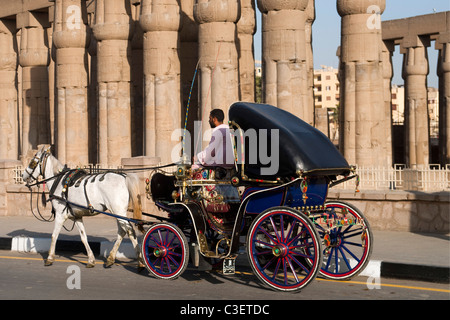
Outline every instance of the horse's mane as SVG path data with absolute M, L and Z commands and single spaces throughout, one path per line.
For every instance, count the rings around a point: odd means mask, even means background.
M 64 167 L 64 165 L 55 157 L 51 154 L 50 155 L 49 161 L 50 160 L 52 161 L 54 165 L 53 166 L 53 175 L 55 175 L 61 172 Z

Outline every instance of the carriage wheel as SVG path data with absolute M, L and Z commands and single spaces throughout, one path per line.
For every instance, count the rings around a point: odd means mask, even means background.
M 143 238 L 142 245 L 142 254 L 146 267 L 151 274 L 160 279 L 175 279 L 183 273 L 187 267 L 189 256 L 188 243 L 184 234 L 179 228 L 169 223 L 159 223 L 150 227 L 146 232 Z
M 247 253 L 253 270 L 261 281 L 273 289 L 284 291 L 298 291 L 314 280 L 319 271 L 322 259 L 320 239 L 312 222 L 306 215 L 288 207 L 275 207 L 267 210 L 260 214 L 252 223 L 247 236 Z
M 323 241 L 323 259 L 320 274 L 327 278 L 337 280 L 347 280 L 359 274 L 367 266 L 372 251 L 373 243 L 373 236 L 368 221 L 358 209 L 351 205 L 344 202 L 336 201 L 326 203 L 326 211 L 320 219 L 315 218 L 316 228 Z M 329 227 L 334 223 L 334 227 Z

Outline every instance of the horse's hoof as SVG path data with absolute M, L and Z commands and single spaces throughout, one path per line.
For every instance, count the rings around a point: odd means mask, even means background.
M 91 268 L 95 267 L 95 263 L 87 263 L 86 266 L 86 268 Z
M 141 273 L 145 268 L 145 266 L 141 264 L 138 264 L 137 271 L 139 273 Z
M 44 266 L 45 266 L 47 267 L 52 265 L 54 260 L 52 259 L 45 259 Z
M 110 268 L 114 263 L 115 262 L 111 261 L 107 260 L 104 265 L 105 268 Z

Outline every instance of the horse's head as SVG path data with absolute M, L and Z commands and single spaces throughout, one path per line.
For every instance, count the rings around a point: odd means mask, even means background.
M 50 146 L 43 146 L 34 156 L 30 162 L 28 166 L 24 171 L 22 175 L 23 180 L 28 184 L 33 180 L 37 180 L 39 176 L 44 174 L 44 169 L 43 167 L 47 157 L 50 155 Z

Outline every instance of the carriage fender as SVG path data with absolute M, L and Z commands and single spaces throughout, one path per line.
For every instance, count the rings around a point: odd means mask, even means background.
M 200 239 L 198 238 L 199 232 L 205 234 L 206 228 L 206 223 L 202 214 L 202 210 L 200 206 L 198 204 L 194 203 L 183 203 L 179 202 L 181 203 L 172 203 L 168 205 L 171 207 L 181 207 L 187 210 L 192 219 L 196 237 L 197 239 L 197 243 L 200 243 Z

